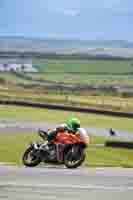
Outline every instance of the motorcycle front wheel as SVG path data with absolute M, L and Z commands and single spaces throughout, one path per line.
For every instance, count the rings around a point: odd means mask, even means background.
M 38 156 L 34 155 L 34 151 L 35 151 L 33 147 L 31 145 L 24 153 L 22 157 L 22 161 L 25 166 L 30 167 L 34 167 L 40 164 L 41 160 L 42 159 Z
M 75 159 L 73 156 L 72 150 L 71 149 L 69 150 L 68 151 L 65 156 L 64 163 L 67 168 L 72 168 L 70 169 L 75 168 L 76 168 L 80 166 L 81 166 L 81 165 L 84 161 L 86 156 L 84 151 L 81 151 L 78 157 Z

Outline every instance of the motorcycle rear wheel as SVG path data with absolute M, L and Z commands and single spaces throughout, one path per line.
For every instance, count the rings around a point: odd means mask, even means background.
M 82 151 L 80 155 L 78 160 L 73 160 L 72 157 L 72 153 L 71 149 L 70 149 L 65 156 L 64 163 L 67 168 L 72 168 L 70 169 L 76 168 L 80 166 L 81 166 L 81 165 L 84 161 L 86 156 L 84 151 Z
M 41 158 L 36 156 L 34 156 L 36 157 L 29 162 L 28 163 L 27 159 L 30 155 L 31 158 L 30 154 L 33 152 L 34 149 L 31 145 L 24 153 L 22 157 L 22 161 L 25 166 L 30 167 L 34 167 L 40 164 L 41 160 Z

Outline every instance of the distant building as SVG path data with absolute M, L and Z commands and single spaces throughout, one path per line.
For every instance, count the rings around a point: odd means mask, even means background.
M 37 72 L 37 69 L 33 67 L 32 61 L 28 59 L 11 59 L 13 58 L 9 59 L 11 58 L 7 59 L 1 59 L 0 57 L 0 71 L 12 71 L 27 72 Z

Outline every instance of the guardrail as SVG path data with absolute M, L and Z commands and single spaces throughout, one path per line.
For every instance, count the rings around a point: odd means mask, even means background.
M 119 148 L 122 148 L 133 149 L 133 142 L 131 141 L 106 141 L 105 143 L 105 147 Z
M 0 99 L 0 104 L 9 105 L 25 106 L 41 108 L 44 108 L 56 110 L 72 111 L 76 112 L 89 113 L 105 115 L 110 116 L 120 117 L 133 118 L 133 113 L 121 112 L 113 111 L 109 110 L 97 109 L 93 108 L 89 108 L 74 106 L 70 106 L 59 104 L 40 103 L 28 101 L 9 100 Z

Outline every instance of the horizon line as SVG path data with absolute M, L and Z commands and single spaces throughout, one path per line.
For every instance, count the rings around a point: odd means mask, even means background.
M 81 41 L 87 41 L 85 42 L 90 41 L 106 41 L 104 42 L 110 41 L 115 41 L 113 42 L 118 41 L 125 42 L 123 41 L 127 42 L 132 43 L 133 41 L 125 39 L 87 39 L 72 37 L 65 37 L 49 36 L 42 37 L 40 36 L 32 36 L 16 35 L 0 35 L 0 38 L 16 38 L 31 39 L 46 40 L 68 40 L 72 41 L 70 40 Z

